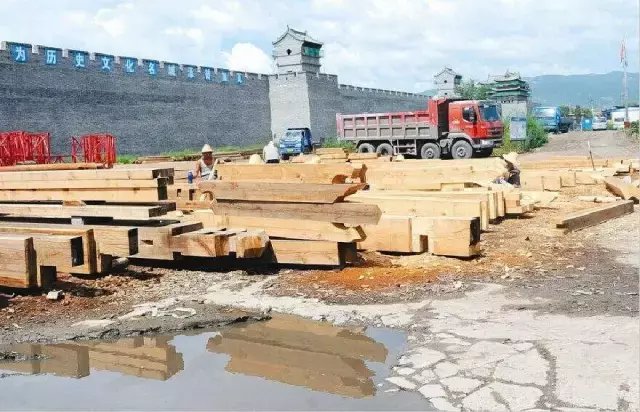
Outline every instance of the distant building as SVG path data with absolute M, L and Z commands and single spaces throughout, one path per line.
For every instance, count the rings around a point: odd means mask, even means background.
M 276 74 L 298 73 L 302 72 L 319 73 L 321 65 L 320 60 L 322 53 L 321 49 L 323 44 L 309 36 L 306 31 L 301 31 L 293 29 L 287 26 L 287 30 L 273 43 L 273 57 L 276 62 Z
M 490 75 L 487 81 L 483 84 L 489 87 L 487 98 L 496 101 L 501 104 L 502 119 L 509 119 L 512 117 L 521 117 L 527 114 L 531 106 L 529 101 L 530 91 L 529 83 L 522 79 L 519 73 L 507 71 L 504 75 Z
M 448 67 L 444 67 L 441 71 L 433 76 L 434 80 L 434 85 L 436 89 L 436 97 L 457 97 L 456 87 L 460 85 L 462 78 L 462 76 L 454 71 Z
M 501 103 L 527 102 L 530 95 L 530 90 L 529 85 L 526 81 L 522 80 L 519 73 L 512 73 L 507 71 L 504 75 L 499 75 L 489 76 L 489 80 L 485 83 L 489 88 L 489 93 L 488 97 Z

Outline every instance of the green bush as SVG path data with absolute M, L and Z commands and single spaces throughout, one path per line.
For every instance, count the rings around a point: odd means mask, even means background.
M 116 162 L 119 164 L 132 164 L 137 158 L 137 156 L 133 155 L 127 155 L 123 154 L 121 155 L 117 155 Z
M 340 140 L 336 137 L 331 137 L 333 138 L 329 138 L 325 139 L 321 146 L 321 147 L 326 148 L 342 148 L 351 151 L 355 150 L 355 146 L 353 142 Z
M 540 147 L 547 143 L 548 143 L 548 134 L 543 127 L 536 119 L 531 116 L 527 116 L 527 133 L 528 149 L 532 149 Z

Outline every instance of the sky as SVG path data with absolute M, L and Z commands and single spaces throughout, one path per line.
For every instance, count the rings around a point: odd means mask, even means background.
M 468 79 L 485 80 L 488 75 L 514 71 L 523 75 L 604 73 L 620 69 L 620 43 L 625 38 L 630 72 L 639 70 L 638 0 L 270 0 L 138 0 L 0 0 L 0 40 L 20 42 L 95 52 L 263 73 L 273 73 L 272 42 L 288 27 L 308 31 L 309 35 L 323 42 L 322 72 L 338 75 L 341 84 L 419 92 L 432 88 L 432 76 L 447 65 Z

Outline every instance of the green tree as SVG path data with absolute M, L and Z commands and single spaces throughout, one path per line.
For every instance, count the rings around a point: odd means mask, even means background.
M 570 106 L 562 105 L 563 106 L 559 106 L 559 111 L 560 109 L 561 116 L 565 117 L 570 115 L 572 110 Z
M 460 85 L 456 86 L 455 90 L 458 95 L 464 99 L 475 100 L 482 100 L 487 98 L 490 90 L 489 86 L 479 83 L 477 83 L 473 79 L 466 81 L 462 81 Z

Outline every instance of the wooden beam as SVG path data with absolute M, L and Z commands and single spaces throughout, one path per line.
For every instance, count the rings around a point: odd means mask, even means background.
M 198 211 L 194 214 L 199 218 L 204 215 L 209 214 L 215 217 L 215 225 L 226 227 L 238 227 L 256 230 L 264 230 L 269 237 L 275 237 L 292 239 L 311 240 L 322 240 L 336 242 L 348 242 L 360 241 L 365 238 L 365 234 L 360 226 L 352 227 L 347 227 L 343 224 L 337 223 L 318 221 L 297 219 L 275 218 L 269 218 L 246 216 L 220 216 L 214 215 L 210 209 L 205 211 Z
M 199 222 L 186 222 L 182 223 L 178 223 L 162 226 L 148 227 L 142 226 L 138 227 L 138 236 L 139 242 L 138 249 L 138 253 L 131 257 L 139 258 L 169 260 L 173 260 L 174 253 L 170 246 L 172 237 L 202 229 L 203 225 Z
M 426 243 L 417 241 L 414 245 L 412 227 L 411 222 L 413 218 L 406 216 L 399 216 L 383 215 L 378 223 L 373 225 L 364 225 L 362 228 L 366 235 L 366 239 L 358 243 L 358 248 L 363 250 L 407 253 L 423 253 L 426 249 Z
M 248 181 L 271 182 L 294 182 L 335 184 L 340 183 L 347 183 L 362 178 L 362 168 L 355 167 L 350 164 L 345 163 L 343 164 L 262 164 L 258 165 L 244 164 L 222 164 L 217 166 L 219 180 L 224 181 Z
M 626 183 L 620 179 L 613 177 L 608 177 L 604 179 L 607 190 L 612 193 L 626 200 L 633 200 L 633 202 L 637 204 L 640 200 L 640 189 L 634 185 Z
M 105 164 L 95 163 L 56 163 L 54 164 L 40 164 L 22 165 L 6 166 L 0 167 L 0 172 L 13 171 L 42 171 L 65 170 L 73 170 L 96 169 L 103 169 Z
M 31 190 L 46 191 L 54 189 L 93 189 L 97 190 L 104 189 L 130 189 L 153 188 L 161 187 L 167 185 L 167 178 L 156 178 L 147 180 L 111 180 L 107 179 L 87 180 L 57 180 L 35 181 L 0 181 L 0 190 Z
M 122 181 L 151 180 L 159 178 L 171 178 L 174 173 L 173 168 L 142 168 L 130 169 L 114 168 L 116 169 L 94 170 L 77 170 L 43 171 L 11 172 L 5 172 L 0 169 L 0 182 L 6 183 L 11 182 L 60 181 L 74 181 L 83 180 L 96 181 L 115 180 Z
M 136 188 L 122 189 L 72 189 L 30 190 L 0 190 L 0 201 L 35 201 L 33 200 L 46 201 L 52 200 L 61 201 L 73 200 L 92 201 L 148 202 L 163 200 L 167 200 L 167 188 L 165 187 L 134 189 Z
M 579 230 L 587 227 L 596 225 L 600 223 L 626 214 L 633 213 L 633 201 L 627 200 L 579 211 L 568 214 L 563 217 L 556 222 L 556 227 L 563 229 L 565 233 L 571 231 Z
M 220 215 L 266 217 L 271 218 L 312 220 L 357 225 L 371 223 L 377 223 L 381 215 L 380 209 L 376 205 L 351 203 L 317 204 L 309 204 L 278 202 L 254 202 L 232 201 L 219 201 L 211 204 L 211 208 L 215 213 Z
M 0 286 L 9 287 L 28 288 L 37 286 L 37 260 L 35 251 L 33 237 L 26 235 L 0 235 Z
M 17 217 L 41 217 L 60 218 L 83 217 L 107 217 L 120 220 L 143 220 L 164 215 L 166 212 L 162 206 L 133 206 L 111 205 L 95 205 L 73 206 L 46 204 L 22 203 L 0 203 L 0 215 L 9 215 Z
M 469 217 L 479 217 L 481 222 L 481 226 L 483 230 L 487 230 L 489 222 L 488 205 L 488 200 L 468 200 L 466 199 L 454 200 L 446 198 L 436 198 L 413 196 L 394 196 L 370 195 L 366 197 L 351 197 L 348 201 L 373 205 L 377 205 L 383 213 L 392 215 L 407 216 L 423 216 L 427 217 L 446 216 Z
M 412 217 L 412 228 L 414 236 L 426 236 L 427 240 L 427 249 L 430 254 L 458 257 L 469 257 L 478 255 L 481 251 L 478 243 L 480 240 L 480 223 L 478 218 L 450 217 Z
M 280 264 L 310 265 L 343 266 L 346 264 L 346 254 L 349 247 L 354 248 L 354 243 L 343 243 L 324 241 L 296 240 L 270 239 L 272 249 L 274 262 Z
M 265 201 L 291 202 L 298 203 L 336 203 L 363 188 L 365 184 L 325 184 L 278 182 L 261 182 L 208 181 L 197 184 L 202 193 L 211 193 L 213 199 L 222 200 Z
M 80 236 L 85 235 L 88 230 L 92 231 L 97 253 L 119 257 L 125 257 L 137 253 L 138 249 L 138 229 L 132 227 L 100 225 L 78 225 L 24 222 L 6 221 L 0 221 L 0 232 L 33 233 L 56 235 Z M 88 239 L 83 238 L 83 242 Z

